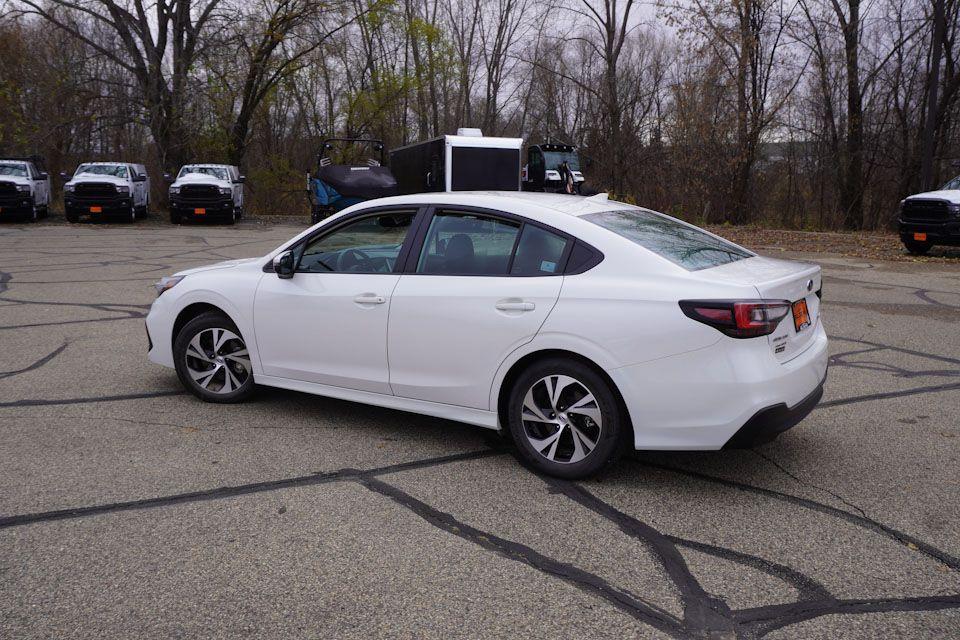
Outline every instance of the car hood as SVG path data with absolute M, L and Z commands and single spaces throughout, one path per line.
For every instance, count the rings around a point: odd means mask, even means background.
M 125 179 L 113 176 L 90 174 L 81 174 L 73 178 L 64 185 L 74 185 L 82 183 L 108 183 L 117 186 L 128 186 L 129 182 Z
M 921 199 L 929 199 L 944 200 L 956 204 L 960 204 L 960 190 L 938 190 L 911 195 L 907 197 L 906 200 Z
M 258 257 L 249 258 L 229 260 L 202 266 L 180 271 L 174 274 L 176 276 L 184 276 L 219 269 L 232 268 L 237 266 L 257 262 L 263 258 Z
M 220 180 L 206 174 L 188 174 L 179 178 L 170 186 L 180 186 L 186 184 L 199 184 L 219 186 L 232 186 L 232 182 L 227 180 Z
M 30 184 L 30 180 L 26 177 L 12 176 L 0 176 L 0 182 L 7 182 L 17 184 Z

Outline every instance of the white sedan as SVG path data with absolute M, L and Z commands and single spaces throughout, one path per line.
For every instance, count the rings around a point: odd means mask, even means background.
M 598 196 L 586 198 L 555 194 L 454 192 L 391 197 L 359 204 L 310 228 L 267 255 L 183 271 L 156 284 L 159 294 L 147 318 L 151 361 L 175 369 L 184 386 L 203 401 L 234 402 L 249 396 L 255 383 L 441 417 L 508 432 L 522 457 L 535 469 L 565 478 L 585 477 L 611 462 L 626 449 L 711 450 L 766 442 L 802 420 L 820 400 L 827 368 L 827 338 L 820 319 L 821 270 L 817 265 L 766 258 L 672 217 Z

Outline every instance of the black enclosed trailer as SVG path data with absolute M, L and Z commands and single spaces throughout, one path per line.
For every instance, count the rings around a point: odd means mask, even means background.
M 457 135 L 448 135 L 394 149 L 390 153 L 390 165 L 401 194 L 450 191 L 489 190 L 520 191 L 520 179 L 522 138 L 485 137 L 477 129 L 461 129 Z

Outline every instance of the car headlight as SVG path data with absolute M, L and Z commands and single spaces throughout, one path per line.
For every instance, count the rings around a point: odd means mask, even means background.
M 116 189 L 118 193 L 125 194 L 129 194 L 130 190 L 128 186 L 117 186 Z
M 68 184 L 64 185 L 64 191 L 70 193 L 74 192 L 75 187 L 76 186 L 71 184 Z
M 219 190 L 222 195 L 229 195 L 232 193 L 232 189 L 228 187 L 220 187 Z
M 960 214 L 960 203 L 951 203 L 947 205 L 947 210 L 952 213 L 955 214 Z
M 180 190 L 180 186 L 172 186 L 169 188 L 169 192 L 172 196 L 173 195 L 179 194 Z
M 32 190 L 31 189 L 30 185 L 17 185 L 17 190 L 21 192 L 29 192 Z
M 164 277 L 159 281 L 153 285 L 157 293 L 158 297 L 166 291 L 172 288 L 182 281 L 185 276 L 167 276 L 169 277 Z

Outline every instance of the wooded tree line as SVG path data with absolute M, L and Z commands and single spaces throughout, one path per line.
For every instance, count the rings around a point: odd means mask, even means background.
M 80 161 L 99 159 L 145 160 L 156 178 L 190 160 L 240 164 L 248 176 L 252 210 L 262 213 L 304 213 L 303 172 L 313 164 L 321 139 L 330 136 L 373 136 L 392 147 L 473 125 L 488 134 L 576 144 L 590 161 L 584 170 L 591 187 L 698 222 L 758 223 L 799 228 L 876 228 L 890 225 L 902 196 L 935 186 L 960 173 L 960 0 L 659 0 L 653 5 L 620 0 L 7 0 L 0 9 L 0 152 L 44 154 L 51 171 L 70 170 Z

